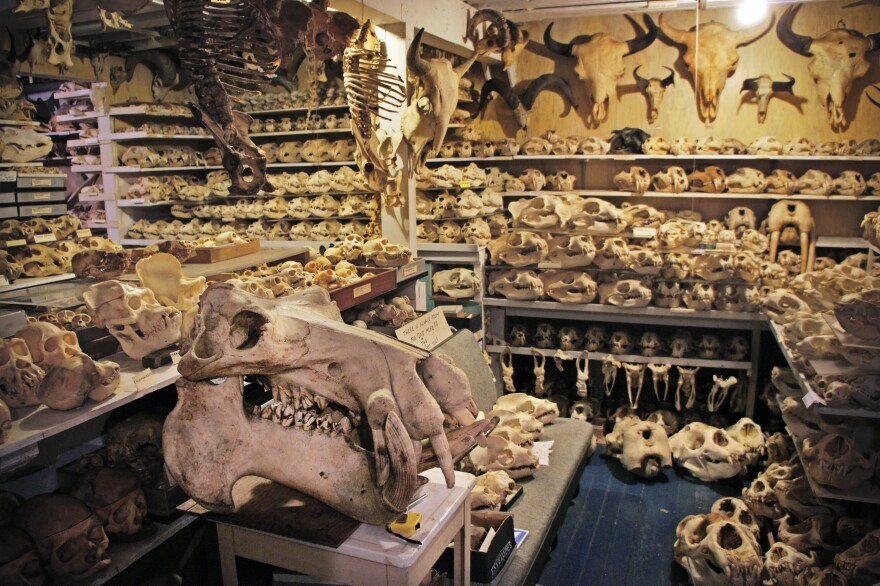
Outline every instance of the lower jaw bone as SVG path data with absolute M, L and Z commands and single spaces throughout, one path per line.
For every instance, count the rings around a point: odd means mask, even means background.
M 242 378 L 230 376 L 220 383 L 181 381 L 178 385 L 178 404 L 166 420 L 163 434 L 166 462 L 172 475 L 199 504 L 214 512 L 232 512 L 235 507 L 232 496 L 233 485 L 242 477 L 252 475 L 263 477 L 308 494 L 356 520 L 372 524 L 387 524 L 406 508 L 419 485 L 417 466 L 420 458 L 396 412 L 389 413 L 384 425 L 384 437 L 389 463 L 388 479 L 381 488 L 377 485 L 373 454 L 355 445 L 356 438 L 342 434 L 333 435 L 315 430 L 307 431 L 303 428 L 276 422 L 246 413 L 242 405 Z

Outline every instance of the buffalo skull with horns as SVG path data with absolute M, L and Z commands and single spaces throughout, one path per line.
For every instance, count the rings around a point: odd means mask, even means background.
M 758 107 L 758 123 L 763 124 L 766 119 L 769 103 L 774 94 L 785 92 L 793 95 L 793 87 L 796 81 L 794 77 L 783 73 L 784 76 L 788 78 L 788 81 L 773 81 L 770 75 L 764 74 L 758 77 L 745 79 L 740 92 L 748 91 L 753 93 Z
M 646 96 L 648 104 L 648 121 L 653 124 L 657 119 L 659 115 L 659 110 L 667 87 L 675 84 L 675 73 L 670 67 L 663 67 L 670 72 L 666 78 L 653 78 L 647 79 L 639 76 L 638 72 L 641 65 L 633 71 L 633 75 L 636 81 L 638 87 Z
M 845 102 L 855 80 L 865 75 L 870 67 L 867 54 L 880 49 L 880 33 L 875 33 L 867 36 L 856 30 L 841 27 L 833 29 L 816 38 L 797 34 L 793 30 L 793 21 L 801 5 L 796 5 L 788 8 L 780 19 L 777 28 L 777 34 L 781 42 L 794 52 L 806 57 L 812 57 L 807 69 L 817 85 L 819 97 L 824 104 L 826 116 L 833 129 L 841 129 L 846 126 L 847 121 L 844 109 Z
M 625 15 L 636 31 L 636 36 L 627 41 L 620 41 L 605 33 L 597 33 L 577 36 L 568 43 L 562 43 L 552 39 L 551 32 L 554 23 L 550 23 L 544 33 L 545 44 L 549 50 L 560 55 L 577 59 L 578 63 L 574 72 L 587 84 L 587 91 L 593 103 L 592 110 L 592 121 L 597 124 L 603 121 L 607 118 L 610 95 L 625 72 L 623 58 L 643 50 L 652 44 L 657 35 L 658 29 L 649 15 L 644 16 L 648 28 L 647 33 L 631 16 Z
M 738 31 L 733 31 L 723 24 L 711 21 L 686 31 L 674 27 L 664 22 L 664 15 L 661 15 L 659 25 L 664 35 L 671 41 L 686 48 L 683 58 L 688 70 L 694 78 L 698 112 L 703 121 L 712 122 L 717 116 L 719 101 L 727 79 L 735 72 L 739 59 L 738 48 L 753 43 L 767 33 L 775 19 L 775 14 L 769 24 L 760 24 L 754 27 Z
M 531 112 L 538 97 L 543 90 L 555 89 L 559 90 L 572 107 L 577 108 L 569 85 L 562 77 L 552 74 L 544 74 L 531 81 L 526 88 L 520 91 L 515 90 L 500 79 L 492 79 L 487 81 L 482 88 L 479 105 L 478 112 L 482 113 L 493 92 L 497 92 L 504 100 L 511 109 L 521 129 L 527 128 Z

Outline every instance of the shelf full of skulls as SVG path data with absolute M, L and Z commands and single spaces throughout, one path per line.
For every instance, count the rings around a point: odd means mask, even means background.
M 244 98 L 243 110 L 252 118 L 249 136 L 268 155 L 268 184 L 257 195 L 231 195 L 232 181 L 221 165 L 221 155 L 210 134 L 196 122 L 187 106 L 167 103 L 122 105 L 111 110 L 114 165 L 105 171 L 115 189 L 121 212 L 123 242 L 165 239 L 186 240 L 231 229 L 243 236 L 273 241 L 327 244 L 353 234 L 368 238 L 381 235 L 379 200 L 354 161 L 355 143 L 351 133 L 348 106 L 340 89 L 326 86 L 313 98 L 307 92 L 269 93 Z

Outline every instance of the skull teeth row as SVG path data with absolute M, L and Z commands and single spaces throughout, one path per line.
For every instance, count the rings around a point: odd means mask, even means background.
M 294 427 L 309 431 L 318 431 L 327 433 L 332 437 L 349 434 L 353 428 L 351 419 L 340 412 L 331 408 L 327 407 L 320 411 L 316 410 L 314 405 L 310 408 L 303 407 L 297 408 L 291 403 L 275 402 L 262 407 L 258 405 L 252 408 L 252 414 L 257 417 L 268 420 L 286 427 Z

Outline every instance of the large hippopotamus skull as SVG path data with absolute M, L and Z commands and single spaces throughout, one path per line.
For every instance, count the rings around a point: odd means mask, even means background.
M 325 290 L 317 288 L 279 299 L 260 299 L 223 282 L 211 285 L 202 296 L 191 339 L 187 341 L 178 371 L 187 379 L 179 382 L 179 403 L 166 421 L 163 437 L 167 465 L 173 476 L 197 502 L 218 513 L 233 510 L 232 487 L 238 479 L 249 474 L 265 477 L 315 497 L 347 515 L 366 523 L 385 524 L 405 509 L 419 485 L 418 472 L 439 464 L 450 487 L 454 483 L 453 464 L 473 447 L 477 437 L 489 433 L 494 423 L 474 421 L 475 409 L 466 375 L 448 360 L 377 333 L 346 325 Z M 273 401 L 262 407 L 244 409 L 242 377 L 255 374 L 273 396 Z M 444 422 L 467 427 L 444 433 Z

